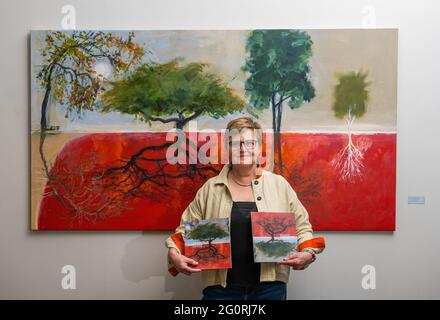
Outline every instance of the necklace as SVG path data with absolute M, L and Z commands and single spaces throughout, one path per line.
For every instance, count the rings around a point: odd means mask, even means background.
M 237 184 L 244 187 L 247 187 L 252 185 L 252 183 L 246 184 L 239 183 L 239 182 L 234 179 L 232 172 L 230 172 L 230 176 L 233 181 Z

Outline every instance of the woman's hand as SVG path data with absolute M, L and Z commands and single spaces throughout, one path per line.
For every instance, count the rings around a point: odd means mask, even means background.
M 301 270 L 303 269 L 312 262 L 313 262 L 313 256 L 311 253 L 305 252 L 297 252 L 285 258 L 281 261 L 278 262 L 278 264 L 282 264 L 290 266 L 295 270 Z
M 199 272 L 202 270 L 200 269 L 192 268 L 196 266 L 197 266 L 198 262 L 185 256 L 181 254 L 174 248 L 170 248 L 168 252 L 169 258 L 170 260 L 178 271 L 184 274 L 189 275 L 190 275 L 195 272 Z

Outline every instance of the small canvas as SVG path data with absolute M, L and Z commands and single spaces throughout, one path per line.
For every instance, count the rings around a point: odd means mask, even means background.
M 209 219 L 197 221 L 187 221 L 185 224 L 185 233 L 184 237 L 185 247 L 185 256 L 197 261 L 198 263 L 197 268 L 202 270 L 211 269 L 226 269 L 231 268 L 232 263 L 231 260 L 230 239 L 229 218 L 221 218 L 219 219 Z
M 284 258 L 298 251 L 298 241 L 296 233 L 295 218 L 293 212 L 251 212 L 252 231 L 254 254 L 254 262 L 275 262 L 280 261 Z

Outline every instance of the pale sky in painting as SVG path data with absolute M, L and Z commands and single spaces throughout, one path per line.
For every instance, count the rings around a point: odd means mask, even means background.
M 312 82 L 315 88 L 316 96 L 310 103 L 305 103 L 298 109 L 290 110 L 286 103 L 283 111 L 282 130 L 294 132 L 347 132 L 346 121 L 334 118 L 332 108 L 332 94 L 336 81 L 336 74 L 362 70 L 368 71 L 370 97 L 365 115 L 354 122 L 352 128 L 354 132 L 396 132 L 397 82 L 397 29 L 314 29 L 305 31 L 311 36 L 313 43 L 312 49 L 313 53 L 310 61 Z M 246 56 L 245 45 L 249 31 L 243 30 L 170 31 L 136 31 L 134 40 L 152 53 L 144 58 L 162 63 L 178 57 L 183 58 L 183 63 L 196 61 L 210 63 L 212 71 L 216 72 L 238 92 L 245 100 L 244 85 L 247 75 L 241 71 Z M 96 112 L 86 112 L 82 119 L 72 115 L 69 119 L 64 118 L 63 106 L 52 107 L 49 113 L 49 125 L 60 125 L 62 131 L 100 131 L 104 132 L 123 131 L 167 131 L 173 125 L 154 124 L 150 126 L 140 121 L 134 120 L 132 116 L 115 113 L 104 114 Z M 41 60 L 38 50 L 45 31 L 35 31 L 32 35 L 31 46 L 31 98 L 32 104 L 31 109 L 32 130 L 38 129 L 40 118 L 40 108 L 44 93 L 34 80 Z M 198 117 L 197 129 L 223 129 L 229 120 L 243 114 L 249 114 L 245 111 L 241 113 L 235 113 L 223 119 L 214 119 L 207 117 Z M 264 128 L 271 128 L 271 113 L 268 109 L 258 112 L 258 119 Z M 115 32 L 126 35 L 128 31 Z

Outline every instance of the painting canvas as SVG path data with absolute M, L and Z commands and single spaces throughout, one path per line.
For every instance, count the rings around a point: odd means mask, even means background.
M 223 218 L 219 219 L 209 219 L 197 221 L 187 221 L 185 224 L 184 244 L 185 243 L 184 255 L 198 262 L 197 268 L 202 270 L 211 269 L 226 269 L 231 268 L 232 264 L 231 259 L 231 250 L 230 241 L 229 222 L 229 218 Z
M 239 116 L 253 116 L 263 127 L 263 168 L 286 177 L 309 213 L 314 230 L 395 230 L 397 71 L 397 29 L 258 29 L 253 30 L 34 30 L 30 34 L 31 142 L 31 229 L 36 230 L 174 230 L 179 223 L 181 214 L 206 180 L 219 173 L 224 163 L 224 154 L 220 144 L 227 122 Z M 170 156 L 177 155 L 175 161 L 170 161 Z
M 296 235 L 296 231 L 294 214 L 291 212 L 251 212 L 251 218 L 254 258 L 254 262 L 275 262 L 280 261 L 284 258 L 298 251 L 298 239 Z

